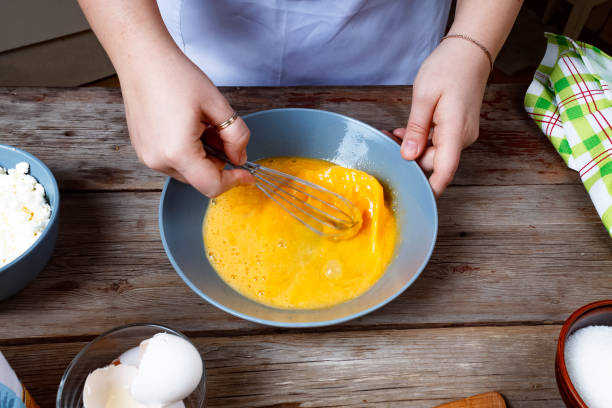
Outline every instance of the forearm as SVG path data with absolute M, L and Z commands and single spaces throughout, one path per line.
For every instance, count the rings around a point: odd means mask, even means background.
M 490 52 L 494 60 L 498 54 L 510 31 L 522 4 L 522 0 L 458 0 L 455 13 L 455 17 L 448 34 L 462 34 L 470 36 L 484 45 Z
M 164 24 L 155 1 L 151 0 L 78 0 L 81 7 L 88 21 L 111 60 L 120 76 L 131 67 L 138 66 L 157 56 L 167 59 L 171 59 L 180 55 L 180 51 L 169 34 Z

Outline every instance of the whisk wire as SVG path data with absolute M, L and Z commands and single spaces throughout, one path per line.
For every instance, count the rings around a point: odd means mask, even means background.
M 326 217 L 328 217 L 340 223 L 347 223 L 352 224 L 354 221 L 352 216 L 335 205 L 307 192 L 300 188 L 283 180 L 283 176 L 279 177 L 275 175 L 276 172 L 271 169 L 267 169 L 257 174 L 263 178 L 260 173 L 270 173 L 268 177 L 276 180 L 281 186 L 286 186 L 324 205 L 344 217 L 344 220 L 331 214 L 327 213 L 320 209 L 311 205 L 306 201 L 302 201 L 302 203 L 317 212 Z M 304 184 L 308 187 L 314 188 L 318 190 L 322 190 L 323 192 L 334 196 L 348 206 L 353 206 L 350 202 L 343 197 L 321 186 L 315 185 L 305 180 L 300 181 L 300 183 Z M 281 188 L 277 189 L 286 194 L 292 195 Z M 294 181 L 291 175 L 284 176 L 290 176 L 289 181 Z
M 325 234 L 320 230 L 311 225 L 307 222 L 293 213 L 289 208 L 279 201 L 274 197 L 274 193 L 268 190 L 268 188 L 260 184 L 256 184 L 256 187 L 265 194 L 265 195 L 282 208 L 288 213 L 292 215 L 296 220 L 312 231 L 319 235 L 331 235 L 329 234 Z
M 305 201 L 301 200 L 277 185 L 275 185 L 258 174 L 253 176 L 265 183 L 272 189 L 271 194 L 276 193 L 281 199 L 289 204 L 302 213 L 318 222 L 333 228 L 339 228 L 338 224 L 348 223 L 346 221 L 327 213 Z M 324 218 L 322 219 L 317 217 L 300 206 L 301 205 L 306 206 L 314 212 Z M 317 198 L 307 193 L 303 194 L 316 199 Z M 290 188 L 301 191 L 291 186 Z M 295 203 L 296 199 L 300 205 Z
M 355 206 L 343 196 L 319 185 L 279 171 L 262 166 L 257 163 L 247 162 L 240 166 L 232 164 L 225 154 L 203 142 L 204 148 L 208 154 L 227 163 L 232 167 L 247 170 L 256 180 L 255 186 L 269 198 L 310 230 L 320 235 L 335 238 L 345 237 L 352 234 L 361 223 L 361 217 Z M 318 208 L 317 203 L 324 207 Z M 327 199 L 322 198 L 324 195 Z

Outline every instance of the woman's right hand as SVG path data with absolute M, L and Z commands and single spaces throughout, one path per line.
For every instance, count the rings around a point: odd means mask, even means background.
M 218 125 L 229 119 L 235 113 L 228 102 L 203 72 L 187 58 L 175 43 L 165 26 L 155 0 L 78 0 L 86 17 L 109 56 L 119 76 L 124 100 L 130 138 L 141 162 L 153 169 L 169 175 L 181 181 L 190 183 L 203 194 L 214 197 L 236 185 L 254 182 L 253 177 L 245 170 L 224 170 L 224 163 L 206 155 L 201 142 L 201 136 L 209 124 Z M 239 117 L 233 124 L 215 134 L 207 134 L 206 139 L 216 147 L 222 148 L 233 164 L 243 164 L 246 159 L 246 148 L 249 138 L 249 129 Z
M 130 68 L 119 73 L 131 141 L 141 162 L 153 169 L 190 184 L 206 196 L 215 197 L 234 186 L 252 183 L 254 178 L 246 171 L 240 169 L 224 170 L 224 163 L 214 158 L 208 157 L 201 142 L 201 137 L 209 124 L 220 124 L 230 118 L 234 112 L 230 104 L 204 73 L 181 53 L 166 54 L 164 58 L 150 58 L 143 64 L 139 63 L 136 69 Z M 238 117 L 231 125 L 218 132 L 205 132 L 210 143 L 222 148 L 232 163 L 239 165 L 246 161 L 246 148 L 250 133 L 244 121 Z

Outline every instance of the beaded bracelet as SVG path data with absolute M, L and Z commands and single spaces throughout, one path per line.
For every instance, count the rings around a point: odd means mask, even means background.
M 474 44 L 480 48 L 486 55 L 490 63 L 490 68 L 492 73 L 493 69 L 493 59 L 491 54 L 489 51 L 483 44 L 469 36 L 462 34 L 450 34 L 445 36 L 439 41 L 441 42 L 448 38 L 458 38 L 466 40 L 473 43 Z

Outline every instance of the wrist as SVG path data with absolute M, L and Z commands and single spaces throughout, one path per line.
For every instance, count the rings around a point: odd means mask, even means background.
M 143 39 L 133 41 L 129 41 L 124 47 L 118 49 L 117 53 L 109 53 L 112 62 L 119 76 L 127 77 L 140 76 L 144 73 L 166 66 L 169 70 L 173 64 L 177 64 L 179 55 L 185 57 L 174 43 L 169 45 L 154 39 L 149 40 Z
M 455 39 L 462 40 L 469 42 L 480 49 L 484 54 L 486 56 L 489 63 L 490 71 L 491 73 L 493 70 L 494 64 L 492 55 L 491 54 L 487 47 L 477 40 L 467 35 L 463 34 L 454 34 L 450 33 L 443 37 L 442 36 L 441 42 L 445 40 L 451 39 Z
M 485 53 L 478 47 L 474 44 L 461 38 L 452 37 L 445 40 L 437 46 L 445 56 L 450 65 L 456 73 L 463 72 L 463 76 L 468 76 L 477 79 L 484 84 L 487 80 L 491 72 L 491 62 Z

